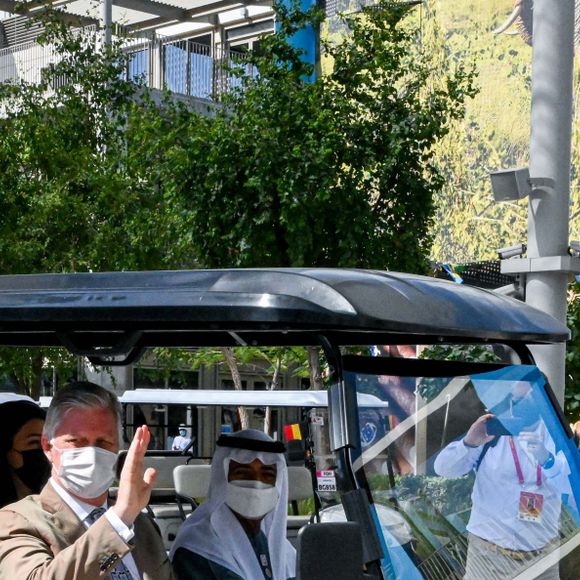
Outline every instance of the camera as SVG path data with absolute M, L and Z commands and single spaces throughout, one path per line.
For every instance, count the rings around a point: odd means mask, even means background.
M 495 418 L 490 418 L 486 423 L 486 428 L 488 435 L 503 436 L 517 436 L 525 427 L 521 418 L 513 417 L 506 417 L 501 419 Z

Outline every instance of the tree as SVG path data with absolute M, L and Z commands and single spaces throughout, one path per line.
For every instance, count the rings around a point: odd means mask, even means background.
M 164 378 L 168 378 L 170 371 L 177 367 L 187 366 L 195 370 L 202 366 L 219 367 L 226 365 L 230 372 L 236 390 L 243 390 L 240 366 L 244 367 L 247 372 L 263 374 L 269 377 L 267 390 L 276 390 L 279 386 L 281 374 L 291 371 L 295 376 L 308 377 L 310 365 L 306 364 L 306 355 L 304 349 L 297 347 L 246 347 L 240 348 L 222 347 L 220 348 L 203 348 L 192 350 L 180 350 L 164 348 L 154 349 L 154 355 L 150 361 L 155 365 L 158 374 Z M 237 407 L 242 430 L 248 428 L 250 424 L 247 410 L 243 407 Z M 264 417 L 264 431 L 269 434 L 271 430 L 271 409 L 266 406 Z M 311 364 L 310 368 L 316 368 L 316 364 Z
M 225 97 L 223 109 L 206 124 L 207 137 L 200 140 L 197 123 L 183 133 L 187 144 L 178 151 L 164 178 L 165 184 L 188 204 L 191 244 L 199 264 L 208 267 L 241 266 L 331 266 L 389 268 L 422 272 L 427 266 L 434 195 L 443 185 L 442 173 L 433 161 L 432 146 L 448 132 L 450 120 L 461 117 L 464 100 L 473 93 L 473 75 L 459 66 L 456 71 L 433 79 L 429 57 L 417 50 L 414 34 L 404 23 L 405 10 L 386 3 L 346 19 L 351 33 L 337 44 L 326 43 L 325 50 L 334 60 L 333 72 L 311 83 L 312 70 L 288 41 L 292 34 L 306 23 L 317 25 L 318 14 L 277 6 L 278 34 L 262 39 L 260 53 L 248 55 L 254 74 L 243 76 L 240 89 Z M 318 353 L 309 349 L 312 385 L 321 386 Z M 234 378 L 238 373 L 236 358 L 229 353 L 227 359 Z
M 151 138 L 161 150 L 182 112 L 168 100 L 156 106 L 141 83 L 127 80 L 124 74 L 125 58 L 118 43 L 102 51 L 95 50 L 94 34 L 69 29 L 57 20 L 48 20 L 45 34 L 39 41 L 54 48 L 59 57 L 59 62 L 44 70 L 39 84 L 4 84 L 0 86 L 0 103 L 3 113 L 0 124 L 0 270 L 2 274 L 162 268 L 180 263 L 195 264 L 191 258 L 180 253 L 180 245 L 172 242 L 178 225 L 179 209 L 160 189 L 155 166 L 145 166 L 139 159 L 139 143 Z M 19 390 L 37 398 L 44 368 L 57 367 L 64 378 L 77 371 L 75 357 L 55 350 L 29 349 L 19 352 L 2 348 L 0 370 L 10 377 Z
M 156 168 L 139 162 L 137 142 L 151 138 L 161 150 L 168 131 L 177 123 L 178 109 L 167 100 L 162 107 L 156 106 L 140 83 L 124 79 L 125 60 L 119 46 L 114 45 L 103 51 L 95 51 L 95 38 L 89 33 L 77 33 L 54 21 L 40 42 L 54 45 L 61 60 L 44 71 L 41 82 L 37 84 L 4 85 L 0 87 L 0 100 L 6 115 L 1 119 L 0 156 L 2 167 L 0 174 L 0 273 L 137 269 L 157 268 L 174 264 L 182 258 L 172 240 L 177 208 L 164 197 L 155 178 Z
M 451 120 L 462 117 L 465 99 L 473 94 L 473 74 L 458 65 L 455 71 L 433 77 L 430 56 L 417 47 L 413 30 L 405 25 L 405 9 L 386 3 L 345 18 L 352 33 L 339 43 L 324 46 L 335 64 L 330 74 L 307 83 L 312 71 L 287 40 L 304 23 L 319 20 L 318 13 L 277 7 L 279 33 L 263 39 L 260 53 L 248 55 L 253 74 L 242 76 L 239 90 L 233 90 L 211 116 L 202 116 L 174 103 L 169 97 L 157 106 L 143 85 L 126 79 L 124 54 L 120 43 L 96 52 L 91 35 L 74 32 L 54 22 L 43 40 L 54 44 L 61 60 L 44 72 L 41 84 L 1 87 L 0 101 L 6 113 L 0 134 L 0 188 L 5 194 L 0 201 L 0 272 L 78 271 L 200 266 L 330 266 L 388 268 L 420 272 L 425 269 L 431 241 L 433 197 L 443 186 L 443 174 L 433 158 L 433 147 L 449 130 Z
M 473 93 L 473 75 L 460 66 L 452 73 L 433 79 L 428 55 L 418 50 L 412 30 L 405 27 L 405 10 L 387 3 L 346 18 L 352 33 L 337 44 L 327 44 L 324 49 L 334 60 L 333 72 L 310 83 L 305 81 L 313 71 L 287 41 L 295 30 L 317 16 L 277 6 L 279 33 L 262 40 L 260 54 L 249 55 L 256 74 L 243 77 L 240 89 L 227 97 L 224 109 L 208 122 L 206 139 L 200 140 L 196 127 L 186 132 L 186 143 L 165 179 L 189 201 L 191 245 L 201 266 L 329 266 L 368 267 L 424 271 L 429 248 L 434 194 L 443 188 L 443 175 L 433 160 L 433 145 L 449 131 L 449 121 L 462 115 L 464 100 Z
M 433 231 L 434 240 L 432 257 L 443 262 L 467 262 L 497 258 L 496 249 L 527 241 L 527 200 L 494 203 L 491 191 L 489 171 L 528 165 L 530 122 L 532 49 L 523 42 L 520 36 L 494 35 L 490 31 L 500 25 L 512 8 L 512 0 L 495 0 L 481 4 L 477 9 L 459 0 L 435 0 L 425 7 L 423 37 L 440 53 L 444 50 L 448 67 L 458 59 L 473 58 L 479 71 L 478 84 L 481 90 L 468 104 L 465 118 L 455 122 L 454 129 L 436 147 L 436 157 L 445 169 L 445 186 L 436 199 L 436 224 Z M 570 286 L 568 321 L 573 336 L 567 347 L 565 410 L 569 418 L 576 420 L 580 415 L 580 390 L 577 384 L 580 361 L 578 284 Z M 577 240 L 580 235 L 580 124 L 576 108 L 572 129 L 572 163 L 570 201 L 570 237 Z M 575 74 L 575 94 L 580 95 L 580 74 Z

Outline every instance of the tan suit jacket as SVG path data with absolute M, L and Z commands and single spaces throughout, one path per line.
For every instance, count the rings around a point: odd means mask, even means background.
M 62 499 L 48 483 L 39 495 L 33 495 L 0 510 L 0 580 L 90 580 L 111 578 L 109 574 L 122 557 L 131 552 L 143 580 L 167 580 L 175 578 L 159 534 L 147 516 L 140 515 L 134 523 L 135 536 L 129 545 L 120 537 L 105 517 L 101 518 L 87 530 L 69 506 Z

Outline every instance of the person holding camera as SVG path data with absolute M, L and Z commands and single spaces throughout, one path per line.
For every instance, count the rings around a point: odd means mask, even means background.
M 569 467 L 562 452 L 556 453 L 555 446 L 540 415 L 539 406 L 533 401 L 531 385 L 520 382 L 514 385 L 510 396 L 496 415 L 489 413 L 479 417 L 470 427 L 463 439 L 451 443 L 440 452 L 434 463 L 435 473 L 447 477 L 460 477 L 474 470 L 476 474 L 472 495 L 472 508 L 467 528 L 469 535 L 465 580 L 485 578 L 512 578 L 531 567 L 557 547 L 559 543 L 559 528 L 562 493 L 569 491 Z M 540 572 L 535 578 L 558 580 L 559 573 L 557 565 Z

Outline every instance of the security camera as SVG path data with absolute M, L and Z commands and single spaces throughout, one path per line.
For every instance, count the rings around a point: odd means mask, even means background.
M 520 244 L 516 245 L 498 249 L 497 252 L 499 259 L 502 260 L 508 259 L 521 256 L 526 252 L 527 248 L 526 244 Z
M 568 249 L 568 252 L 571 256 L 576 257 L 580 257 L 580 241 L 570 241 Z

